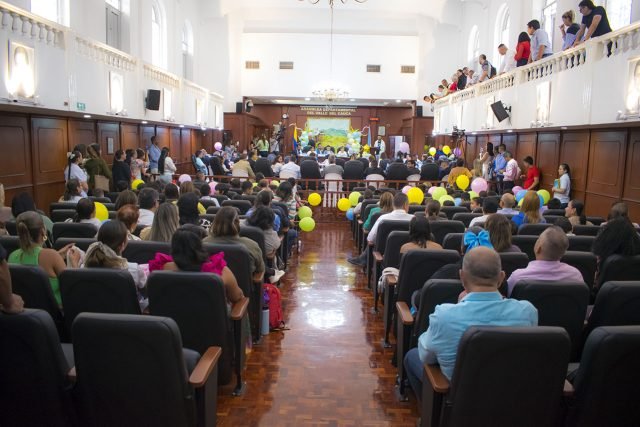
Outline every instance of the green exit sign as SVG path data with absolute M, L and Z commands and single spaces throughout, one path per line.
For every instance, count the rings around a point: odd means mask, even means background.
M 81 111 L 85 111 L 86 109 L 86 105 L 85 103 L 77 102 L 77 110 Z

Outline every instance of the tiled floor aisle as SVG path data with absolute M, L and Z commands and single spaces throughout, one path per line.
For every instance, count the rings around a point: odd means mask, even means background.
M 300 257 L 292 260 L 289 271 L 281 287 L 285 317 L 289 330 L 282 332 L 273 332 L 254 348 L 249 358 L 246 372 L 247 390 L 245 396 L 238 398 L 229 397 L 230 389 L 225 389 L 219 399 L 218 425 L 227 426 L 386 426 L 414 426 L 417 418 L 415 402 L 398 403 L 393 393 L 396 371 L 390 362 L 392 350 L 382 348 L 382 314 L 371 315 L 372 295 L 366 288 L 364 274 L 346 262 L 346 258 L 352 255 L 354 247 L 347 221 L 342 224 L 319 224 L 314 232 L 304 235 Z

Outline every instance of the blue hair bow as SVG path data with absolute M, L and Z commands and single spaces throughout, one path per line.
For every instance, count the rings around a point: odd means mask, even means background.
M 482 230 L 480 233 L 476 234 L 474 232 L 470 231 L 465 232 L 463 242 L 465 247 L 467 251 L 476 247 L 482 246 L 487 247 L 493 249 L 493 246 L 490 240 L 490 236 L 488 230 Z

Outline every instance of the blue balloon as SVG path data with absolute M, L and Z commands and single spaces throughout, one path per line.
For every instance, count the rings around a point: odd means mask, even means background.
M 538 194 L 539 199 L 540 201 L 540 205 L 541 207 L 544 206 L 544 199 L 542 195 Z
M 516 202 L 520 202 L 521 199 L 526 195 L 527 191 L 528 190 L 519 190 L 515 197 L 516 198 Z
M 346 216 L 348 220 L 353 221 L 354 217 L 354 213 L 353 209 L 348 209 L 346 213 Z
M 455 206 L 460 206 L 462 202 L 462 199 L 460 198 L 455 198 L 454 201 Z

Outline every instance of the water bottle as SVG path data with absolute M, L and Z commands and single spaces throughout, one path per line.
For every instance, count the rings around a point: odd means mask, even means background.
M 261 315 L 261 335 L 264 335 L 262 336 L 268 335 L 270 330 L 269 325 L 269 308 L 267 307 L 263 307 Z

